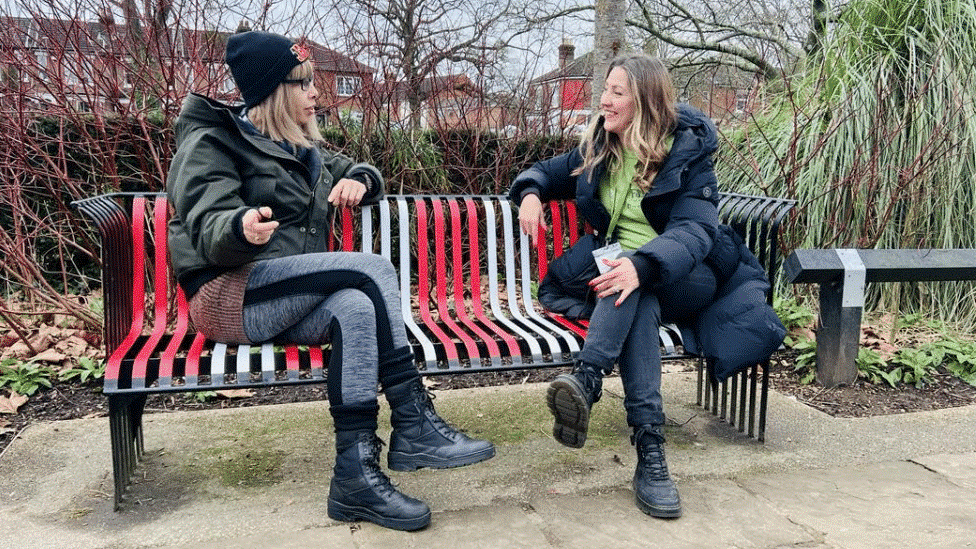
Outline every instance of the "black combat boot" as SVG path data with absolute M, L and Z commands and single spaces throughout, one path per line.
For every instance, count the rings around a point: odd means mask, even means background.
M 547 406 L 554 417 L 553 437 L 567 447 L 582 448 L 586 440 L 590 413 L 593 404 L 599 400 L 602 394 L 602 371 L 593 365 L 577 362 L 571 374 L 561 374 L 550 384 L 547 394 Z
M 669 474 L 663 446 L 665 440 L 661 426 L 645 425 L 634 429 L 631 439 L 637 450 L 638 461 L 633 481 L 636 503 L 639 509 L 648 515 L 659 518 L 677 518 L 681 516 L 681 507 L 679 495 L 675 485 Z
M 365 520 L 387 528 L 410 531 L 426 527 L 430 522 L 431 513 L 429 507 L 423 502 L 400 493 L 381 469 L 378 462 L 382 441 L 371 430 L 339 431 L 336 435 L 337 456 L 328 499 L 328 516 L 334 520 L 353 521 Z
M 491 442 L 473 439 L 451 427 L 435 412 L 431 398 L 419 377 L 384 390 L 392 410 L 391 416 L 392 431 L 387 464 L 392 471 L 413 471 L 419 468 L 450 468 L 463 466 L 487 460 L 495 455 L 495 447 Z

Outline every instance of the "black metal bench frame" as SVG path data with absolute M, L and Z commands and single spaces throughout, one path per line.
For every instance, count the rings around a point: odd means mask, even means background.
M 552 230 L 533 244 L 519 231 L 512 207 L 505 196 L 390 195 L 374 206 L 344 210 L 335 220 L 329 249 L 362 250 L 386 255 L 399 271 L 405 323 L 422 375 L 569 366 L 582 343 L 586 325 L 544 312 L 531 293 L 550 259 L 569 246 L 585 231 L 572 202 L 550 202 L 547 211 Z M 101 238 L 107 368 L 103 387 L 109 404 L 116 510 L 121 505 L 130 478 L 143 452 L 142 414 L 148 394 L 261 387 L 325 382 L 328 348 L 280 345 L 233 346 L 209 341 L 189 326 L 186 299 L 174 281 L 167 262 L 166 227 L 169 206 L 163 193 L 116 193 L 79 200 L 72 204 L 94 222 Z M 768 365 L 759 364 L 718 385 L 706 379 L 704 364 L 699 358 L 697 403 L 750 436 L 764 441 L 768 384 Z M 777 198 L 727 194 L 721 197 L 720 218 L 742 235 L 774 281 L 779 268 L 778 237 L 781 222 L 796 202 Z M 684 352 L 675 327 L 661 327 L 662 359 L 667 360 L 694 358 Z

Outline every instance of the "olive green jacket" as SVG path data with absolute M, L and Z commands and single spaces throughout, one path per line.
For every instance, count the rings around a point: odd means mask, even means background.
M 376 168 L 367 164 L 357 164 L 345 155 L 319 148 L 322 170 L 310 170 L 307 165 L 266 137 L 245 130 L 239 122 L 242 107 L 232 107 L 198 94 L 191 94 L 185 100 L 175 128 L 177 150 L 171 164 L 167 180 L 167 194 L 173 209 L 168 228 L 170 260 L 177 278 L 189 298 L 204 284 L 222 273 L 257 260 L 314 252 L 326 251 L 332 208 L 327 199 L 335 182 L 345 176 L 363 181 L 368 189 L 362 203 L 374 202 L 383 195 L 383 178 Z M 242 218 L 247 209 L 269 206 L 280 224 L 268 244 L 254 246 L 243 237 Z M 308 184 L 314 171 L 320 172 L 316 180 Z

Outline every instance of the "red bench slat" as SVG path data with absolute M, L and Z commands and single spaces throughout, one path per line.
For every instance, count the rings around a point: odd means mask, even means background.
M 145 222 L 144 211 L 146 199 L 142 197 L 133 198 L 131 223 L 132 231 L 131 239 L 132 245 L 132 289 L 131 304 L 132 318 L 129 331 L 123 341 L 112 353 L 107 362 L 105 376 L 106 385 L 115 388 L 119 388 L 122 361 L 131 349 L 140 336 L 143 328 L 145 300 L 144 289 L 145 248 L 144 243 L 145 234 L 144 227 Z

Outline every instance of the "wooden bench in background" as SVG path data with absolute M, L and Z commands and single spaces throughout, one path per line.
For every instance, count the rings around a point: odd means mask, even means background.
M 390 195 L 376 205 L 343 211 L 335 220 L 330 249 L 366 250 L 387 256 L 399 272 L 404 320 L 422 375 L 430 375 L 568 366 L 581 346 L 587 325 L 544 312 L 533 296 L 534 285 L 542 278 L 549 260 L 572 244 L 584 230 L 572 202 L 548 203 L 551 230 L 535 244 L 521 234 L 511 205 L 505 196 Z M 95 223 L 101 237 L 106 356 L 104 393 L 108 397 L 116 509 L 121 505 L 129 479 L 143 452 L 142 416 L 147 396 L 156 393 L 266 387 L 324 382 L 329 349 L 292 345 L 229 345 L 210 341 L 190 328 L 186 298 L 174 282 L 167 261 L 166 228 L 168 205 L 165 195 L 115 193 L 76 201 L 73 205 Z M 759 364 L 719 385 L 707 381 L 701 359 L 698 363 L 698 404 L 759 441 L 764 440 L 769 369 Z M 774 198 L 727 194 L 721 200 L 721 219 L 737 229 L 775 281 L 779 263 L 777 240 L 781 221 L 795 202 Z M 661 328 L 663 360 L 689 358 L 674 327 Z
M 856 363 L 860 342 L 860 327 L 865 298 L 865 284 L 873 282 L 976 280 L 976 249 L 796 249 L 787 257 L 784 267 L 785 279 L 791 283 L 819 283 L 820 314 L 816 336 L 817 344 L 817 381 L 827 387 L 853 382 L 859 374 Z

